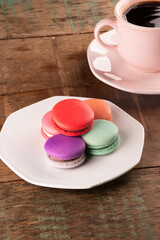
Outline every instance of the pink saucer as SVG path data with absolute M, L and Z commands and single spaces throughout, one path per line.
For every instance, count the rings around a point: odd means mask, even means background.
M 107 84 L 118 89 L 128 92 L 143 94 L 160 94 L 160 72 L 154 73 L 150 73 L 142 72 L 127 65 L 121 57 L 118 52 L 114 53 L 104 48 L 94 39 L 88 46 L 87 55 L 89 65 L 92 72 L 98 79 Z M 101 35 L 103 40 L 109 43 L 116 44 L 117 42 L 117 36 L 114 30 L 111 30 Z

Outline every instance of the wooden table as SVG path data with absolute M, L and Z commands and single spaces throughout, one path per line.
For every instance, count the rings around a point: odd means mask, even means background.
M 66 240 L 70 239 L 77 240 L 87 239 L 91 240 L 108 239 L 112 240 L 123 239 L 142 239 L 149 240 L 160 239 L 160 108 L 160 95 L 140 95 L 123 92 L 106 85 L 95 78 L 92 74 L 87 63 L 86 52 L 87 46 L 93 38 L 93 32 L 95 24 L 104 17 L 113 17 L 114 2 L 110 0 L 67 0 L 42 0 L 0 0 L 0 17 L 0 124 L 1 128 L 7 116 L 16 110 L 46 98 L 58 95 L 80 96 L 101 98 L 109 100 L 116 104 L 142 123 L 146 133 L 144 150 L 140 164 L 130 172 L 110 183 L 88 190 L 67 190 L 46 188 L 32 185 L 22 180 L 9 169 L 4 163 L 0 160 L 0 240 L 18 239 L 28 240 L 41 239 Z

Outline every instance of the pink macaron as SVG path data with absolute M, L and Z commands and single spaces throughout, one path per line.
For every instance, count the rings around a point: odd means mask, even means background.
M 51 122 L 51 111 L 48 112 L 43 116 L 42 121 L 41 133 L 44 138 L 47 139 L 53 136 L 58 134 L 58 132 L 53 126 Z

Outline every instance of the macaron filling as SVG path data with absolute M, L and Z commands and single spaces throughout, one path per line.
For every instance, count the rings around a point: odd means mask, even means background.
M 77 167 L 81 165 L 85 160 L 86 156 L 85 153 L 83 154 L 78 158 L 70 160 L 62 160 L 58 159 L 58 160 L 51 157 L 48 158 L 49 163 L 53 166 L 57 168 L 61 168 L 65 169 L 64 168 L 68 169 Z
M 94 155 L 103 155 L 111 153 L 115 151 L 118 147 L 120 143 L 120 136 L 118 135 L 113 143 L 107 146 L 99 147 L 98 149 L 96 146 L 96 148 L 88 146 L 87 147 L 87 152 Z
M 84 156 L 84 152 L 80 157 L 67 160 L 67 159 L 64 160 L 58 159 L 48 155 L 51 160 L 56 161 L 66 162 L 67 161 L 72 161 L 76 159 L 80 159 L 79 158 Z
M 47 134 L 47 138 L 48 136 L 49 138 L 53 136 L 53 135 L 49 133 L 46 131 L 45 130 L 43 127 L 42 130 L 43 131 L 46 136 Z
M 108 147 L 108 148 L 116 143 L 120 137 L 119 136 L 119 135 L 115 136 L 111 139 L 111 141 L 104 145 L 97 145 L 99 146 L 95 145 L 97 146 L 87 144 L 87 148 L 92 149 L 100 149 Z
M 76 133 L 83 132 L 91 128 L 93 124 L 93 121 L 87 126 L 85 128 L 76 130 L 67 130 L 62 128 L 57 125 L 53 119 L 52 118 L 52 123 L 53 127 L 57 128 L 56 129 L 71 133 Z

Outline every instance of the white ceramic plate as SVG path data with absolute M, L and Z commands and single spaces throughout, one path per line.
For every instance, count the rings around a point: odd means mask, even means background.
M 73 97 L 56 96 L 57 97 L 52 97 L 36 103 L 15 112 L 8 117 L 3 126 L 0 135 L 0 157 L 7 166 L 20 177 L 28 182 L 36 185 L 56 188 L 77 189 L 87 189 L 110 181 L 122 175 L 134 167 L 140 160 L 143 148 L 144 140 L 144 127 L 137 121 L 121 109 L 112 103 L 108 102 L 111 105 L 113 121 L 118 126 L 121 139 L 120 147 L 112 154 L 103 156 L 90 156 L 81 166 L 74 169 L 57 169 L 48 164 L 47 157 L 43 147 L 45 142 L 45 141 L 41 135 L 41 120 L 44 114 L 48 111 L 59 101 L 63 99 L 71 98 Z M 74 97 L 78 99 L 84 100 L 85 98 Z
M 143 94 L 160 94 L 160 72 L 154 73 L 147 73 L 139 71 L 127 65 L 123 60 L 117 50 L 117 54 L 104 48 L 94 39 L 89 45 L 87 52 L 87 56 L 89 65 L 92 72 L 98 79 L 107 84 L 118 89 L 128 92 Z M 115 45 L 118 41 L 117 36 L 114 30 L 111 30 L 101 35 L 102 41 L 110 43 Z

